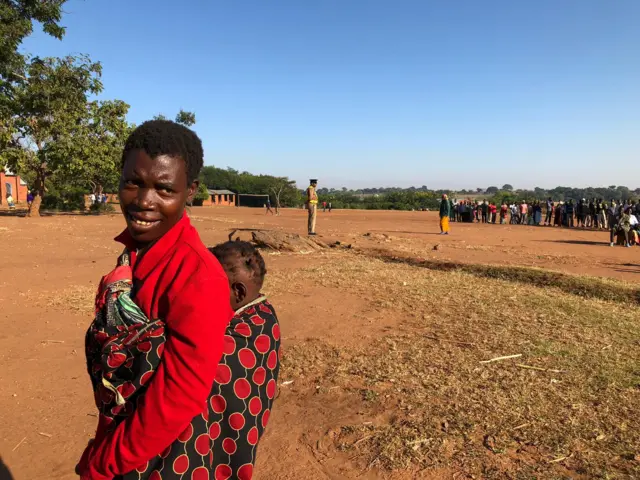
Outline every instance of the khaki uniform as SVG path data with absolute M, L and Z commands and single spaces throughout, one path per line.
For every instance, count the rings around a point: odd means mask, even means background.
M 314 186 L 309 186 L 307 190 L 307 195 L 308 201 L 307 205 L 308 213 L 308 233 L 315 233 L 316 220 L 318 201 L 317 193 Z

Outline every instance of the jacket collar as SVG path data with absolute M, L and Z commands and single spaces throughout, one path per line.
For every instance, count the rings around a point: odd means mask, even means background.
M 136 245 L 127 228 L 114 240 L 123 244 L 131 253 L 131 264 L 133 268 L 134 277 L 140 279 L 144 279 L 158 262 L 168 253 L 185 230 L 191 226 L 189 218 L 185 212 L 180 220 L 163 236 L 150 247 L 137 262 Z

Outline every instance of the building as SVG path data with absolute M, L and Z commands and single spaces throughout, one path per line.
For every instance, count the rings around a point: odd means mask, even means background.
M 210 198 L 203 202 L 203 206 L 236 206 L 236 195 L 234 192 L 227 190 L 219 190 L 207 189 Z
M 28 188 L 26 182 L 23 181 L 19 175 L 16 175 L 7 170 L 0 170 L 0 205 L 7 206 L 7 196 L 10 194 L 13 198 L 14 204 L 23 204 L 27 202 Z

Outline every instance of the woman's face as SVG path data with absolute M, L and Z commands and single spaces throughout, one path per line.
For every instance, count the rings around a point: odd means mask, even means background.
M 121 208 L 126 220 L 129 233 L 141 247 L 155 242 L 170 230 L 182 217 L 185 206 L 192 198 L 197 189 L 198 181 L 187 184 L 186 163 L 179 157 L 162 155 L 152 159 L 144 150 L 133 150 L 126 156 L 122 171 L 119 192 Z

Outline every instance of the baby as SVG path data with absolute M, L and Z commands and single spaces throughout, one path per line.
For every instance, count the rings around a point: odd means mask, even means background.
M 235 315 L 228 326 L 224 340 L 224 354 L 219 364 L 210 402 L 209 421 L 209 433 L 214 442 L 212 449 L 216 474 L 220 474 L 220 478 L 251 479 L 255 462 L 257 445 L 267 424 L 275 396 L 279 367 L 280 339 L 280 329 L 274 308 L 260 292 L 266 272 L 264 260 L 257 249 L 251 243 L 240 241 L 229 241 L 210 249 L 224 269 L 229 279 L 231 305 Z

